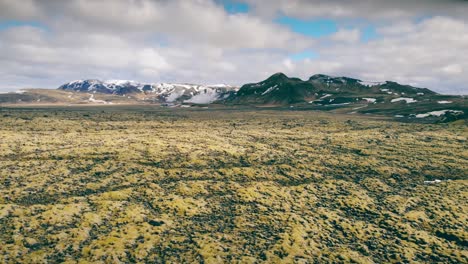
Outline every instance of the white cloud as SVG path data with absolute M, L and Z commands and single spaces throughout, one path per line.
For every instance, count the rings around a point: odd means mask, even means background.
M 466 52 L 468 45 L 468 24 L 461 20 L 444 17 L 435 17 L 418 23 L 406 24 L 404 33 L 398 34 L 392 31 L 380 30 L 381 37 L 365 43 L 361 42 L 350 45 L 345 45 L 338 42 L 332 44 L 328 43 L 319 50 L 320 55 L 319 59 L 308 61 L 296 62 L 302 65 L 296 67 L 302 71 L 301 77 L 306 77 L 312 72 L 323 72 L 328 74 L 353 76 L 368 81 L 376 81 L 393 80 L 403 83 L 426 87 L 445 93 L 468 93 L 468 76 L 465 69 L 468 69 L 468 52 Z
M 138 53 L 137 59 L 137 63 L 141 64 L 145 69 L 153 69 L 154 71 L 165 70 L 171 70 L 172 68 L 164 57 L 159 54 L 155 49 L 147 48 L 144 49 Z
M 346 18 L 365 18 L 381 20 L 384 19 L 397 19 L 410 18 L 422 16 L 445 15 L 456 16 L 461 19 L 466 18 L 468 11 L 468 2 L 461 0 L 394 0 L 390 1 L 386 0 L 269 0 L 267 5 L 264 0 L 242 0 L 253 6 L 259 15 L 268 16 L 274 16 L 280 14 L 303 18 L 317 17 Z
M 468 23 L 458 16 L 462 7 L 454 11 L 453 5 L 442 6 L 429 0 L 426 5 L 399 2 L 401 6 L 388 7 L 388 2 L 358 0 L 352 5 L 347 1 L 332 0 L 328 1 L 272 0 L 266 4 L 262 1 L 248 0 L 256 4 L 263 3 L 256 12 L 245 14 L 229 14 L 220 6 L 209 0 L 160 0 L 72 0 L 66 1 L 48 0 L 28 0 L 22 1 L 0 0 L 0 21 L 6 19 L 37 21 L 46 27 L 18 26 L 0 30 L 0 80 L 3 87 L 55 87 L 69 80 L 87 78 L 114 79 L 131 79 L 143 81 L 165 81 L 239 84 L 259 81 L 276 72 L 284 72 L 291 76 L 307 77 L 316 73 L 343 75 L 369 80 L 392 80 L 431 88 L 440 92 L 467 93 L 468 75 L 466 71 L 468 67 Z M 278 12 L 298 17 L 332 17 L 384 19 L 382 23 L 376 23 L 379 37 L 366 42 L 359 41 L 363 32 L 358 28 L 344 27 L 334 34 L 321 39 L 315 39 L 292 32 L 289 28 L 273 22 L 273 18 L 263 14 Z M 311 50 L 319 54 L 317 59 L 291 60 L 289 55 L 300 53 L 304 50 Z M 414 23 L 416 14 L 432 14 L 439 6 L 442 16 L 426 17 Z
M 446 66 L 441 69 L 443 73 L 445 73 L 451 75 L 458 75 L 462 73 L 463 73 L 463 68 L 458 64 L 451 64 Z
M 295 69 L 295 65 L 293 63 L 291 59 L 285 59 L 283 62 L 283 64 L 287 72 L 290 72 L 294 70 Z
M 29 0 L 25 2 L 35 7 L 28 18 L 18 14 L 18 18 L 29 20 L 40 18 L 41 22 L 49 26 L 54 30 L 63 34 L 67 32 L 79 32 L 83 34 L 95 32 L 135 38 L 143 38 L 147 36 L 160 36 L 170 41 L 175 42 L 208 43 L 215 46 L 225 48 L 275 48 L 293 50 L 299 50 L 311 44 L 312 40 L 299 34 L 294 33 L 285 27 L 248 14 L 228 14 L 223 7 L 210 0 L 173 0 L 169 1 L 161 0 L 71 0 L 64 1 L 49 0 Z M 0 9 L 3 7 L 11 9 L 10 0 L 0 0 Z M 18 6 L 22 4 L 14 4 Z
M 0 19 L 26 19 L 35 18 L 41 13 L 40 9 L 36 0 L 20 0 L 22 1 L 14 0 L 0 0 Z
M 56 86 L 70 79 L 92 78 L 111 79 L 121 78 L 154 81 L 207 82 L 232 82 L 238 85 L 248 80 L 247 75 L 257 79 L 255 64 L 259 62 L 267 64 L 281 64 L 281 58 L 275 63 L 265 60 L 277 57 L 271 55 L 264 57 L 263 53 L 266 49 L 277 54 L 300 50 L 311 45 L 314 41 L 310 38 L 294 33 L 288 28 L 248 14 L 228 14 L 222 7 L 209 0 L 187 1 L 183 0 L 165 1 L 141 0 L 77 0 L 63 1 L 29 0 L 26 4 L 32 7 L 27 13 L 21 14 L 17 12 L 9 17 L 1 15 L 0 20 L 13 18 L 38 21 L 40 27 L 26 26 L 16 26 L 0 31 L 0 56 L 2 73 L 0 79 L 4 87 L 43 86 Z M 1 0 L 0 6 L 12 10 L 18 6 L 17 2 Z M 250 68 L 250 73 L 243 73 Z
M 355 43 L 359 42 L 361 35 L 361 33 L 359 29 L 355 28 L 356 29 L 341 29 L 337 31 L 337 32 L 330 36 L 330 39 L 334 41 L 340 42 Z

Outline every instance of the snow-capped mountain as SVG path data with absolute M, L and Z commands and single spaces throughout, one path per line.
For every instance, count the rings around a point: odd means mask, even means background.
M 152 83 L 148 84 L 125 80 L 115 80 L 103 81 L 91 79 L 89 80 L 79 80 L 66 83 L 58 88 L 62 90 L 91 93 L 101 93 L 118 95 L 139 94 L 144 94 L 146 98 L 153 99 L 162 102 L 170 103 L 177 102 L 184 102 L 198 104 L 206 104 L 211 103 L 217 100 L 226 98 L 238 91 L 238 87 L 222 84 L 208 85 L 186 84 L 164 83 Z

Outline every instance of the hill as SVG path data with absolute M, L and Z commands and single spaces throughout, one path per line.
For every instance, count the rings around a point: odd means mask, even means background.
M 320 74 L 313 75 L 306 81 L 296 78 L 291 78 L 282 73 L 276 73 L 264 81 L 243 85 L 236 94 L 224 100 L 223 103 L 233 105 L 243 105 L 247 104 L 259 106 L 287 106 L 302 109 L 312 109 L 354 114 L 378 114 L 403 118 L 425 119 L 450 121 L 456 119 L 465 118 L 468 108 L 467 100 L 464 96 L 441 95 L 426 88 L 419 88 L 390 81 L 382 82 L 365 82 L 358 79 L 346 77 L 336 77 Z

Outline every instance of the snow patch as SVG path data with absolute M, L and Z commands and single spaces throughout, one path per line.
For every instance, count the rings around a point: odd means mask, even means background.
M 385 82 L 368 81 L 367 81 L 359 81 L 360 84 L 366 86 L 370 87 L 384 84 Z
M 22 94 L 26 92 L 27 91 L 21 90 L 17 90 L 19 91 L 14 91 L 0 92 L 0 94 Z
M 166 97 L 166 101 L 169 102 L 173 102 L 177 100 L 177 99 L 183 95 L 184 95 L 185 91 L 184 89 L 174 89 L 173 91 L 169 93 L 170 94 Z
M 89 100 L 88 98 L 88 102 L 93 103 L 108 104 L 113 104 L 112 102 L 108 102 L 103 100 L 98 100 L 94 99 L 94 94 L 91 94 Z
M 264 95 L 271 92 L 272 91 L 276 88 L 277 88 L 278 85 L 275 85 L 269 88 L 260 95 Z
M 442 180 L 436 179 L 432 181 L 424 181 L 424 184 L 437 184 L 442 182 Z
M 220 94 L 216 91 L 216 89 L 205 88 L 205 89 L 196 95 L 189 99 L 184 101 L 185 102 L 199 104 L 208 104 L 213 102 L 219 99 Z
M 132 80 L 108 80 L 103 83 L 107 84 L 122 85 L 141 85 L 137 82 Z
M 340 103 L 338 104 L 330 104 L 327 106 L 339 106 L 348 105 L 352 103 Z
M 434 111 L 422 114 L 418 114 L 414 117 L 419 118 L 425 118 L 430 116 L 434 116 L 439 117 L 446 114 L 447 113 L 463 114 L 463 111 L 453 110 L 441 110 L 439 111 Z
M 67 84 L 71 85 L 76 84 L 84 82 L 84 80 L 74 80 L 76 81 L 72 81 Z
M 377 99 L 373 98 L 363 98 L 361 99 L 365 100 L 370 103 L 375 103 Z
M 418 101 L 412 98 L 407 98 L 399 97 L 401 98 L 396 98 L 391 100 L 391 103 L 402 101 L 405 101 L 407 103 L 414 103 Z

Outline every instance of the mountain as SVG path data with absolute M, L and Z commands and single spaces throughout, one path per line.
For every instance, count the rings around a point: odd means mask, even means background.
M 141 83 L 133 81 L 121 80 L 102 81 L 93 79 L 73 81 L 65 84 L 56 89 L 31 89 L 20 91 L 0 94 L 0 104 L 65 104 L 69 105 L 82 104 L 152 104 L 175 107 L 188 107 L 194 105 L 214 104 L 237 108 L 246 107 L 271 107 L 304 110 L 317 110 L 343 114 L 370 114 L 391 117 L 402 120 L 414 120 L 426 122 L 439 121 L 449 121 L 468 118 L 468 102 L 465 96 L 442 95 L 428 89 L 410 86 L 391 81 L 379 82 L 370 82 L 348 77 L 339 77 L 320 74 L 316 74 L 305 80 L 287 76 L 282 73 L 276 73 L 265 80 L 257 83 L 246 84 L 239 88 L 227 85 L 208 85 L 165 83 Z
M 87 93 L 98 93 L 125 96 L 131 95 L 139 97 L 138 95 L 144 95 L 144 100 L 153 102 L 168 103 L 184 102 L 198 104 L 207 104 L 222 99 L 226 98 L 237 91 L 237 87 L 222 84 L 214 85 L 181 84 L 161 83 L 156 83 L 146 84 L 133 81 L 121 80 L 102 81 L 91 79 L 89 80 L 80 80 L 67 83 L 59 87 L 59 90 Z
M 233 105 L 276 106 L 276 107 L 289 106 L 298 109 L 311 109 L 353 114 L 372 114 L 389 115 L 400 118 L 454 119 L 465 118 L 468 111 L 468 105 L 465 97 L 459 96 L 442 95 L 428 89 L 405 85 L 390 81 L 380 82 L 367 82 L 357 79 L 346 77 L 338 77 L 321 74 L 312 75 L 308 80 L 302 80 L 298 78 L 291 78 L 282 73 L 277 73 L 258 83 L 252 83 L 243 85 L 236 94 L 224 99 L 222 103 Z
M 306 81 L 296 78 L 290 78 L 282 73 L 277 73 L 262 82 L 243 85 L 239 90 L 235 96 L 226 100 L 232 103 L 272 104 L 288 104 L 303 103 L 313 101 L 323 104 L 338 104 L 355 102 L 357 99 L 362 101 L 364 96 L 377 96 L 376 100 L 382 101 L 386 98 L 391 98 L 398 96 L 436 95 L 437 93 L 425 88 L 418 88 L 407 85 L 402 85 L 395 82 L 371 83 L 347 77 L 334 77 L 321 74 L 317 74 L 312 76 Z
M 228 98 L 227 100 L 233 103 L 243 104 L 247 103 L 258 104 L 293 104 L 302 102 L 308 98 L 313 98 L 314 94 L 314 87 L 310 83 L 304 82 L 297 78 L 289 78 L 281 72 L 273 75 L 264 81 L 259 83 L 249 84 L 242 86 L 235 96 Z

